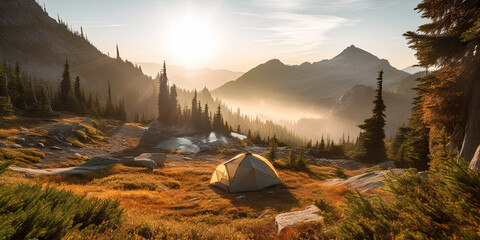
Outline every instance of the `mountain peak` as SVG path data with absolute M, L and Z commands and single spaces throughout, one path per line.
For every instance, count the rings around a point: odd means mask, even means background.
M 333 60 L 346 59 L 354 59 L 362 61 L 376 60 L 380 59 L 379 58 L 372 54 L 364 50 L 353 45 L 351 45 L 345 49 L 339 54 L 333 58 L 331 59 Z
M 276 59 L 272 59 L 264 63 L 267 65 L 284 65 L 280 60 L 275 58 Z

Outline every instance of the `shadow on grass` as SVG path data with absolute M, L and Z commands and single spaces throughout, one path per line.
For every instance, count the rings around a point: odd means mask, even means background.
M 232 193 L 228 193 L 224 190 L 220 188 L 210 185 L 210 188 L 218 195 L 223 198 L 229 199 L 232 204 L 238 207 L 246 207 L 260 211 L 271 208 L 279 212 L 285 211 L 289 211 L 293 208 L 297 207 L 301 207 L 298 200 L 287 187 L 283 184 L 278 184 L 259 191 L 245 192 Z

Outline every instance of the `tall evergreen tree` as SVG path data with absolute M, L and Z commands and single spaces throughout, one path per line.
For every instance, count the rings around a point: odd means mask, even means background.
M 168 78 L 166 74 L 166 65 L 164 61 L 162 72 L 159 76 L 159 84 L 158 105 L 158 119 L 161 123 L 168 124 L 170 119 L 170 115 L 169 113 L 170 109 L 169 98 L 170 100 L 169 93 L 168 82 Z
M 477 78 L 480 74 L 480 56 L 479 52 L 480 46 L 480 4 L 476 1 L 446 1 L 424 0 L 415 8 L 422 13 L 422 17 L 431 21 L 420 26 L 417 31 L 410 31 L 404 34 L 409 41 L 411 48 L 415 49 L 419 64 L 426 68 L 433 66 L 440 67 L 441 69 L 421 79 L 420 84 L 425 84 L 424 92 L 419 97 L 423 99 L 422 107 L 425 112 L 420 118 L 429 127 L 431 146 L 435 138 L 443 129 L 452 137 L 450 147 L 458 151 L 460 156 L 469 162 L 480 144 L 478 129 L 480 129 L 480 82 Z
M 175 84 L 174 83 L 170 89 L 169 100 L 169 114 L 170 116 L 169 123 L 173 125 L 178 123 L 179 119 L 179 116 L 180 112 L 178 112 L 177 107 L 178 103 L 177 98 L 177 89 Z
M 106 117 L 114 117 L 115 113 L 115 108 L 113 104 L 111 92 L 111 86 L 109 80 L 108 82 L 108 96 L 107 101 L 105 107 L 105 113 L 104 113 Z
M 384 114 L 386 107 L 383 100 L 382 94 L 383 72 L 384 71 L 380 71 L 378 75 L 377 82 L 376 97 L 375 95 L 374 106 L 372 112 L 372 117 L 364 121 L 364 124 L 359 125 L 360 129 L 362 130 L 360 134 L 358 151 L 354 155 L 354 159 L 365 162 L 381 162 L 387 159 L 385 144 L 384 142 L 385 136 L 384 128 L 385 124 L 385 114 Z
M 60 104 L 64 106 L 65 107 L 69 107 L 68 104 L 70 103 L 71 85 L 71 79 L 69 69 L 68 59 L 64 66 L 63 78 L 60 84 Z
M 206 103 L 204 109 L 202 116 L 202 121 L 203 125 L 202 129 L 209 132 L 210 130 L 211 132 L 211 121 L 209 111 L 208 103 Z
M 18 62 L 17 62 L 15 66 L 14 75 L 14 91 L 12 95 L 12 102 L 15 107 L 21 108 L 25 108 L 26 104 L 25 99 L 25 89 L 21 75 L 20 68 Z
M 213 130 L 218 131 L 224 131 L 224 126 L 223 117 L 221 112 L 221 108 L 220 104 L 217 108 L 217 110 L 214 116 L 213 122 L 212 127 L 213 125 Z

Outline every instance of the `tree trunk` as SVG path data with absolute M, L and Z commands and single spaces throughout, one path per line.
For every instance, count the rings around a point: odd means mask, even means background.
M 473 85 L 470 104 L 468 106 L 467 116 L 467 120 L 465 128 L 465 132 L 459 155 L 465 160 L 470 162 L 475 153 L 476 150 L 480 144 L 480 81 L 475 81 Z

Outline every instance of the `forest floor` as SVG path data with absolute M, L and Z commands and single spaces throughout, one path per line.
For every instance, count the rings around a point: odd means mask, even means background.
M 289 239 L 299 232 L 294 228 L 288 228 L 278 235 L 274 221 L 275 215 L 285 212 L 301 210 L 323 197 L 330 204 L 337 206 L 341 205 L 345 194 L 354 192 L 351 188 L 341 185 L 332 185 L 324 180 L 336 177 L 335 170 L 339 169 L 348 176 L 352 176 L 367 172 L 369 168 L 362 166 L 352 167 L 352 162 L 329 160 L 313 159 L 312 163 L 323 163 L 309 165 L 311 173 L 300 172 L 284 169 L 277 169 L 283 184 L 271 187 L 258 192 L 230 193 L 209 185 L 212 172 L 218 164 L 228 160 L 239 151 L 218 151 L 206 154 L 188 154 L 177 151 L 169 151 L 163 168 L 152 170 L 144 168 L 115 165 L 107 170 L 93 174 L 77 176 L 41 176 L 33 177 L 18 172 L 8 171 L 0 176 L 0 183 L 19 183 L 52 185 L 92 197 L 118 199 L 127 214 L 120 228 L 109 234 L 125 234 L 151 238 L 179 238 L 190 239 L 194 238 L 217 239 Z M 143 138 L 148 129 L 146 125 L 110 121 L 103 124 L 104 138 L 94 143 L 87 143 L 82 147 L 75 147 L 68 144 L 52 143 L 50 131 L 56 124 L 81 122 L 84 118 L 63 115 L 62 118 L 51 120 L 36 120 L 25 118 L 17 118 L 14 124 L 3 123 L 0 127 L 0 140 L 8 145 L 18 142 L 18 138 L 26 138 L 25 145 L 32 141 L 43 142 L 46 146 L 37 149 L 45 154 L 42 160 L 36 163 L 43 168 L 77 166 L 96 156 L 109 156 L 120 157 L 155 151 L 148 146 L 143 146 Z M 313 231 L 320 231 L 320 226 L 311 225 Z

